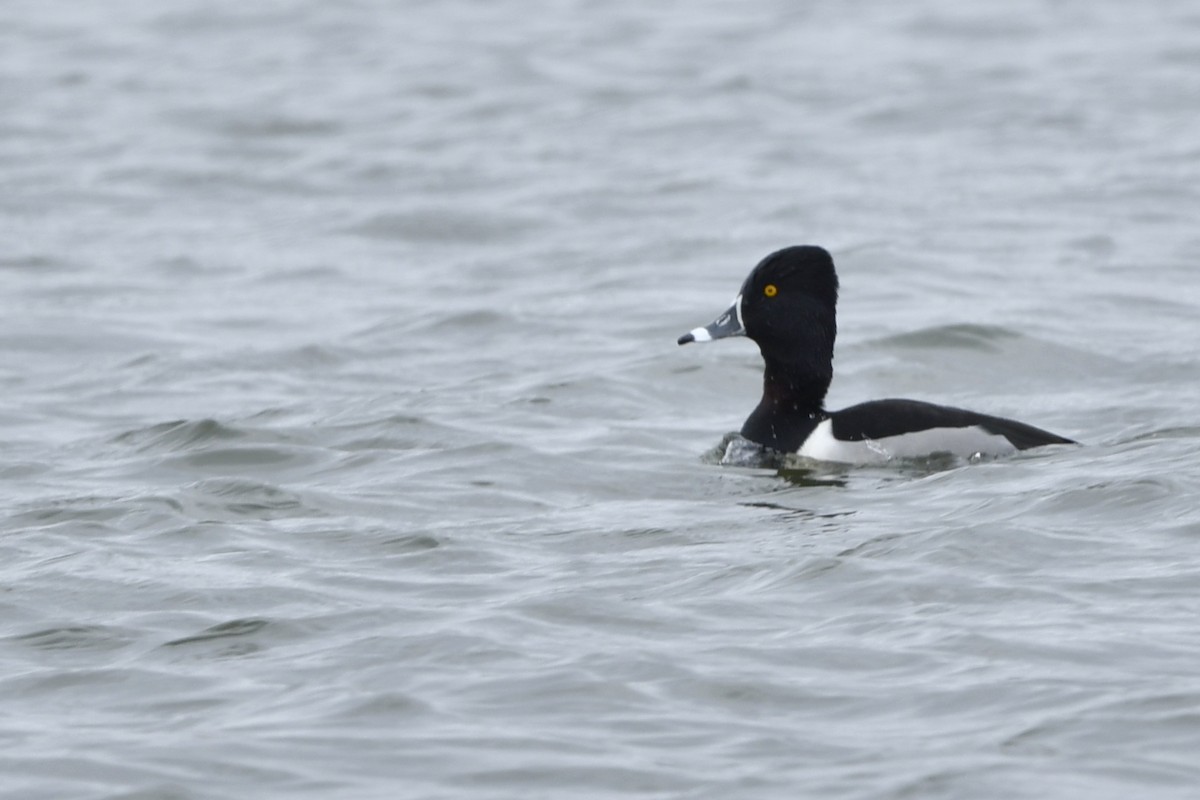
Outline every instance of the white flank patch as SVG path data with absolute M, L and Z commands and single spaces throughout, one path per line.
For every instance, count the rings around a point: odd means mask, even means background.
M 881 464 L 897 458 L 919 458 L 944 453 L 966 458 L 979 454 L 987 456 L 1007 455 L 1016 452 L 1016 448 L 1003 436 L 992 434 L 977 426 L 953 428 L 937 428 L 873 440 L 845 441 L 835 439 L 832 432 L 832 421 L 827 419 L 821 422 L 796 453 L 801 456 L 818 460 L 857 464 Z

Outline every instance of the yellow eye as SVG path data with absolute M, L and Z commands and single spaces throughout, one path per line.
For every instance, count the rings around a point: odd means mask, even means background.
M 770 297 L 774 297 L 778 292 L 777 287 L 773 284 L 768 284 L 764 289 L 765 296 Z

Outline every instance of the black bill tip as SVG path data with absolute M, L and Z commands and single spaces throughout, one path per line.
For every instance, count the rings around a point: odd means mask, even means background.
M 677 341 L 677 345 L 684 345 L 695 341 L 695 336 L 690 332 L 679 337 Z

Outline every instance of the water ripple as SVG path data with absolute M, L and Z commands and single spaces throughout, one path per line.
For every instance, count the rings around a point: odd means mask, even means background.
M 0 694 L 0 794 L 15 797 L 378 797 L 733 798 L 1194 797 L 1197 784 L 1200 553 L 1196 235 L 1195 11 L 1166 4 L 1020 2 L 1012 9 L 937 0 L 874 4 L 542 4 L 535 14 L 507 3 L 74 3 L 9 0 L 0 30 L 0 186 L 0 353 Z M 720 307 L 764 252 L 808 240 L 834 251 L 842 283 L 833 409 L 876 397 L 910 396 L 1023 419 L 1089 443 L 982 462 L 936 459 L 864 469 L 774 457 L 732 435 L 761 392 L 761 357 L 744 338 L 680 351 L 674 338 Z

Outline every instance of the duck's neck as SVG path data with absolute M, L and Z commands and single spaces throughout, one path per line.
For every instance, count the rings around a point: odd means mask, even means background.
M 794 452 L 825 417 L 824 401 L 831 379 L 831 369 L 809 361 L 785 361 L 764 355 L 765 364 L 762 399 L 741 428 L 741 434 L 748 439 L 781 452 Z

